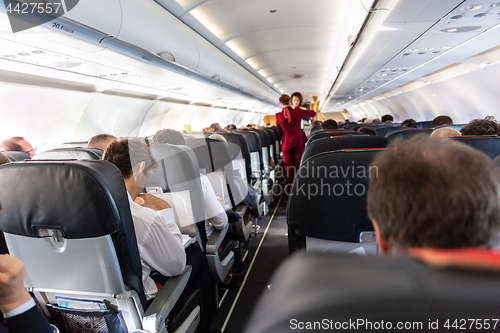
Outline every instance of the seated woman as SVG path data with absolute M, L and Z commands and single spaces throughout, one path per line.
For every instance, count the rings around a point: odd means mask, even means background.
M 173 209 L 164 201 L 152 195 L 141 193 L 151 170 L 156 168 L 157 164 L 151 155 L 149 148 L 138 139 L 125 139 L 118 141 L 112 142 L 104 152 L 103 159 L 115 165 L 123 175 L 128 195 L 141 260 L 144 290 L 148 299 L 152 299 L 159 292 L 150 274 L 153 269 L 167 277 L 181 274 L 187 264 L 192 266 L 192 272 L 188 283 L 188 287 L 200 289 L 203 295 L 203 305 L 200 322 L 198 328 L 199 332 L 210 332 L 211 298 L 211 281 L 208 264 L 205 256 L 202 251 L 192 246 L 185 250 L 182 244 L 181 233 L 175 222 Z

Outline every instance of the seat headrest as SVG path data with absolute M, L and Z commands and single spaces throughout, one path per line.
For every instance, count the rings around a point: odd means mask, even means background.
M 186 138 L 186 144 L 194 153 L 197 159 L 199 168 L 204 169 L 209 173 L 214 172 L 221 169 L 228 164 L 231 163 L 231 156 L 228 144 L 225 142 L 208 138 Z
M 407 139 L 415 135 L 430 135 L 433 131 L 433 129 L 429 128 L 420 129 L 414 128 L 409 128 L 399 131 L 393 132 L 386 137 L 391 141 L 398 139 L 406 140 Z
M 27 153 L 19 151 L 4 151 L 6 152 L 1 152 L 6 156 L 13 162 L 15 162 L 27 160 L 31 159 L 31 156 Z
M 235 133 L 237 133 L 242 135 L 245 136 L 249 149 L 251 153 L 256 152 L 261 152 L 262 150 L 262 144 L 259 136 L 257 133 L 250 131 L 239 131 Z
M 317 131 L 312 134 L 311 135 L 308 141 L 308 144 L 310 144 L 316 140 L 323 138 L 334 136 L 358 135 L 366 136 L 368 134 L 345 130 L 320 130 L 322 131 Z
M 123 177 L 118 169 L 113 165 L 104 161 L 83 161 L 35 161 L 7 164 L 0 166 L 0 185 L 3 190 L 0 194 L 0 202 L 5 208 L 0 219 L 3 231 L 14 234 L 31 237 L 39 237 L 38 229 L 56 229 L 61 231 L 63 237 L 68 239 L 97 237 L 113 233 L 123 228 L 123 220 L 131 221 L 131 215 Z
M 480 151 L 481 151 L 487 155 L 492 159 L 493 159 L 500 155 L 500 137 L 494 136 L 461 136 L 457 137 L 452 137 L 452 139 L 465 144 Z
M 242 158 L 249 158 L 250 156 L 250 151 L 245 136 L 244 136 L 239 133 L 221 133 L 222 136 L 224 136 L 229 144 L 230 152 L 231 150 L 231 159 L 235 159 L 241 151 Z
M 262 129 L 254 129 L 249 132 L 257 133 L 260 139 L 263 148 L 264 147 L 269 147 L 270 143 L 270 140 L 268 135 L 266 131 Z
M 98 148 L 60 148 L 62 149 L 57 149 L 41 152 L 35 155 L 32 159 L 76 159 L 80 160 L 85 159 L 97 160 L 101 159 L 103 154 L 103 150 Z

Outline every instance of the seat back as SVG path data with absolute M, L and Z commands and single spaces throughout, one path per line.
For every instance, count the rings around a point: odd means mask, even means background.
M 16 162 L 20 161 L 29 160 L 31 159 L 31 156 L 28 154 L 24 152 L 18 151 L 4 151 L 3 154 L 9 158 L 11 162 Z
M 281 155 L 281 136 L 278 131 L 276 127 L 277 126 L 271 126 L 270 129 L 274 132 L 275 140 L 275 149 L 278 161 Z
M 335 136 L 319 139 L 307 145 L 302 156 L 302 161 L 306 160 L 310 157 L 318 154 L 324 152 L 346 149 L 367 148 L 385 148 L 389 144 L 389 140 L 380 137 L 367 135 L 361 136 Z
M 229 145 L 233 167 L 234 170 L 238 170 L 243 180 L 247 183 L 251 180 L 251 165 L 250 152 L 245 136 L 238 133 L 220 133 L 227 141 Z
M 370 177 L 376 177 L 378 170 L 374 167 L 370 167 L 371 162 L 380 149 L 366 149 L 360 150 L 333 151 L 316 154 L 304 160 L 297 173 L 287 205 L 287 215 L 289 247 L 290 253 L 305 246 L 308 250 L 327 250 L 345 252 L 355 250 L 363 253 L 376 254 L 376 249 L 373 236 L 373 226 L 367 215 L 366 201 Z M 368 242 L 370 244 L 358 244 Z
M 391 141 L 398 139 L 406 140 L 407 139 L 415 135 L 423 134 L 426 135 L 430 135 L 433 131 L 434 130 L 429 128 L 427 129 L 422 129 L 408 128 L 398 131 L 394 132 L 388 135 L 387 138 Z
M 495 159 L 496 157 L 500 155 L 500 137 L 496 136 L 492 136 L 486 135 L 488 136 L 466 136 L 452 137 L 452 139 L 465 144 L 482 152 L 489 156 L 491 159 Z
M 386 126 L 382 127 L 374 129 L 378 137 L 386 137 L 391 133 L 399 131 L 406 128 L 407 127 L 395 126 Z
M 259 136 L 257 133 L 250 131 L 239 131 L 235 133 L 238 133 L 245 136 L 249 149 L 251 162 L 252 178 L 261 179 L 264 172 L 264 166 L 262 152 L 262 144 Z
M 82 160 L 78 161 L 35 161 L 7 164 L 0 167 L 0 186 L 5 190 L 0 192 L 0 201 L 4 209 L 0 222 L 10 253 L 25 262 L 25 286 L 34 292 L 41 304 L 58 304 L 58 297 L 68 297 L 105 299 L 133 314 L 135 307 L 145 309 L 147 305 L 142 282 L 142 271 L 135 233 L 126 190 L 122 175 L 115 166 L 105 161 Z M 137 327 L 138 317 L 126 316 L 127 327 Z M 126 300 L 130 292 L 135 301 Z
M 321 130 L 323 131 L 318 131 L 311 135 L 307 143 L 309 145 L 315 141 L 319 139 L 334 136 L 340 136 L 353 135 L 353 136 L 357 135 L 361 135 L 365 136 L 367 134 L 352 131 L 344 130 Z
M 55 149 L 42 152 L 36 154 L 32 159 L 77 159 L 79 160 L 84 159 L 97 160 L 101 159 L 104 152 L 98 148 L 61 148 L 59 149 Z
M 430 129 L 432 125 L 432 121 L 422 121 L 411 125 L 412 128 L 421 129 Z
M 263 128 L 261 129 L 265 130 L 268 136 L 270 142 L 269 151 L 270 149 L 270 154 L 273 159 L 274 163 L 277 163 L 278 159 L 277 160 L 278 156 L 276 153 L 276 143 L 277 139 L 275 135 L 275 132 L 270 128 Z
M 500 273 L 483 270 L 472 270 L 465 267 L 455 269 L 434 267 L 406 256 L 392 256 L 370 257 L 348 256 L 329 253 L 300 253 L 286 260 L 275 272 L 269 282 L 272 287 L 264 292 L 257 303 L 243 333 L 287 332 L 298 327 L 299 324 L 321 322 L 327 317 L 326 325 L 330 324 L 338 330 L 351 328 L 362 331 L 395 330 L 400 331 L 404 328 L 413 332 L 437 330 L 454 324 L 470 327 L 478 323 L 459 319 L 463 318 L 489 318 L 497 313 L 500 302 Z M 479 321 L 478 327 L 483 327 L 483 321 Z M 406 325 L 397 329 L 398 324 Z M 302 333 L 307 330 L 296 329 Z

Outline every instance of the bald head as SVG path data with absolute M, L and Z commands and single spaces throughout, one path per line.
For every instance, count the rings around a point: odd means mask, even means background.
M 4 141 L 0 143 L 0 151 L 19 151 L 24 152 L 28 154 L 32 157 L 35 155 L 35 150 L 29 142 L 23 137 L 12 137 L 12 138 L 5 140 Z
M 103 151 L 113 142 L 117 140 L 115 136 L 107 134 L 100 134 L 91 138 L 88 143 L 88 148 L 98 148 L 103 150 Z
M 444 127 L 445 128 L 440 128 L 433 131 L 431 135 L 431 137 L 454 137 L 461 136 L 461 134 L 460 132 L 453 129 Z

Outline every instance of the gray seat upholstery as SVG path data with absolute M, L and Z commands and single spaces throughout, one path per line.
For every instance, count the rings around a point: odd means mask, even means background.
M 24 152 L 18 151 L 7 151 L 1 152 L 11 160 L 11 162 L 15 162 L 27 160 L 31 159 L 30 155 Z
M 271 287 L 263 292 L 245 329 L 245 333 L 272 333 L 321 331 L 306 329 L 304 324 L 299 328 L 297 323 L 320 322 L 326 319 L 327 326 L 332 320 L 334 326 L 324 331 L 348 330 L 369 331 L 384 331 L 380 325 L 381 321 L 386 322 L 385 330 L 389 332 L 389 322 L 393 331 L 411 331 L 415 332 L 448 331 L 444 326 L 448 322 L 450 330 L 455 330 L 451 326 L 457 318 L 459 327 L 469 330 L 471 323 L 468 318 L 480 318 L 479 325 L 484 325 L 483 319 L 497 318 L 500 304 L 500 274 L 486 271 L 476 271 L 464 269 L 453 269 L 435 268 L 410 257 L 364 257 L 324 253 L 298 253 L 283 263 L 273 275 L 269 283 Z M 429 324 L 438 321 L 438 329 L 430 329 Z M 397 329 L 397 322 L 402 322 L 409 326 Z M 499 320 L 490 320 L 490 329 Z
M 101 159 L 103 154 L 103 150 L 96 148 L 61 148 L 59 149 L 55 149 L 41 152 L 35 155 L 33 159 L 86 159 L 97 160 Z
M 34 294 L 46 313 L 48 308 L 52 315 L 59 314 L 69 320 L 80 322 L 93 314 L 81 310 L 80 319 L 71 318 L 74 313 L 66 313 L 61 306 L 61 297 L 66 297 L 97 301 L 103 304 L 109 302 L 108 310 L 116 307 L 114 325 L 108 326 L 109 332 L 125 332 L 140 328 L 153 332 L 169 329 L 165 319 L 184 289 L 190 274 L 190 267 L 179 278 L 171 278 L 149 306 L 143 288 L 141 263 L 125 185 L 120 171 L 113 165 L 105 161 L 36 161 L 7 164 L 0 167 L 0 186 L 10 190 L 0 192 L 0 201 L 4 209 L 0 222 L 10 253 L 24 261 L 26 268 L 25 285 Z M 192 329 L 181 332 L 191 332 L 196 328 L 200 307 L 196 306 L 186 317 L 186 325 Z

